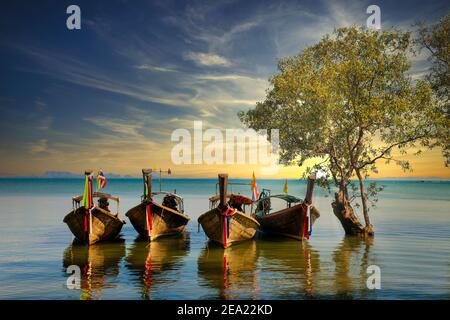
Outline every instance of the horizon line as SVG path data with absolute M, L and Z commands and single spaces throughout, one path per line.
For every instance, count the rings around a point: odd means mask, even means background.
M 34 175 L 0 175 L 0 179 L 29 179 L 33 178 L 40 179 L 79 179 L 84 178 L 84 175 L 76 175 L 75 174 L 68 176 L 56 176 Z M 435 180 L 450 181 L 450 177 L 428 176 L 410 176 L 406 177 L 396 176 L 392 176 L 388 177 L 369 177 L 364 180 Z M 216 179 L 218 178 L 215 176 L 205 176 L 201 177 L 185 176 L 178 177 L 168 176 L 163 176 L 162 179 L 195 179 L 199 180 Z M 131 175 L 121 175 L 115 174 L 109 177 L 106 175 L 107 179 L 141 179 L 142 177 L 138 175 L 133 176 Z M 301 178 L 279 178 L 281 177 L 263 178 L 261 177 L 257 180 L 306 180 Z M 251 180 L 251 177 L 247 178 L 239 177 L 231 177 L 230 180 Z M 356 179 L 350 179 L 353 180 L 358 180 Z M 157 176 L 159 174 L 154 174 Z

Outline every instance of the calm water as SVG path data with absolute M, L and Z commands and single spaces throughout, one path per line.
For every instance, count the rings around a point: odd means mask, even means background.
M 450 182 L 381 181 L 386 187 L 380 198 L 379 206 L 371 213 L 377 236 L 370 242 L 344 236 L 342 229 L 331 210 L 331 197 L 321 190 L 315 191 L 315 203 L 322 215 L 314 227 L 312 239 L 306 242 L 262 237 L 230 248 L 225 251 L 209 243 L 203 232 L 198 232 L 197 217 L 208 208 L 207 197 L 215 192 L 216 180 L 169 180 L 164 182 L 164 189 L 177 191 L 185 197 L 185 209 L 192 218 L 183 236 L 163 239 L 151 243 L 136 241 L 136 233 L 129 222 L 123 228 L 121 241 L 96 245 L 88 248 L 72 245 L 72 235 L 62 220 L 71 208 L 71 196 L 81 193 L 84 181 L 75 179 L 0 179 L 0 299 L 248 299 L 315 299 L 319 298 L 346 299 L 450 299 Z M 137 203 L 143 188 L 139 179 L 109 179 L 106 191 L 121 196 L 121 215 Z M 66 266 L 76 264 L 88 272 L 82 279 L 82 290 L 71 290 L 66 287 Z M 381 290 L 366 289 L 367 269 L 371 264 L 381 267 Z M 259 186 L 271 189 L 274 194 L 282 191 L 283 180 L 258 180 Z M 289 181 L 289 193 L 303 197 L 306 184 L 296 181 Z M 249 186 L 234 186 L 233 191 L 249 194 Z

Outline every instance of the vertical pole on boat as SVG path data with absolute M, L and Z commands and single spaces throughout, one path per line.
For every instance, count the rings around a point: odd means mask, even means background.
M 226 174 L 220 174 L 218 175 L 219 181 L 219 193 L 220 191 L 219 209 L 221 210 L 225 207 L 226 203 L 226 199 L 228 182 L 228 175 Z M 227 222 L 227 218 L 226 214 L 223 214 L 223 226 L 222 230 L 223 234 L 223 247 L 226 248 L 227 246 L 227 237 L 228 239 L 227 230 L 228 229 Z
M 314 185 L 316 177 L 315 174 L 311 174 L 308 178 L 307 185 L 307 189 L 305 197 L 304 202 L 310 205 L 312 204 L 312 200 Z
M 226 203 L 226 198 L 228 182 L 228 174 L 220 174 L 218 175 L 219 181 L 219 185 L 220 199 L 219 206 L 223 207 Z
M 146 193 L 145 195 L 147 199 L 151 199 L 152 189 L 152 174 L 148 171 L 145 169 L 142 170 L 144 177 L 144 181 L 146 185 Z
M 151 206 L 152 202 L 152 176 L 150 172 L 152 172 L 150 170 L 142 169 L 143 176 L 146 189 L 145 199 L 146 201 L 146 217 L 147 235 L 149 238 L 149 240 L 151 240 L 152 220 Z
M 308 178 L 306 195 L 305 196 L 303 208 L 304 212 L 304 227 L 303 236 L 308 240 L 312 230 L 312 213 L 311 209 L 313 192 L 316 176 L 315 174 L 311 174 Z
M 92 227 L 92 218 L 91 209 L 93 205 L 93 198 L 92 200 L 93 194 L 92 187 L 93 187 L 92 183 L 92 179 L 91 175 L 92 171 L 85 171 L 85 180 L 86 182 L 85 189 L 83 197 L 83 205 L 86 211 L 84 221 L 84 229 L 88 244 L 90 244 L 90 238 Z M 87 219 L 89 219 L 89 226 L 88 228 L 88 223 Z

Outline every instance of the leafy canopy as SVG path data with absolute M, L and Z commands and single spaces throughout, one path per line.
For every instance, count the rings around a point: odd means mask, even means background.
M 432 102 L 432 93 L 430 85 L 425 81 L 421 80 L 414 82 L 408 74 L 410 64 L 407 57 L 414 45 L 409 33 L 398 31 L 379 31 L 353 27 L 337 29 L 332 36 L 327 35 L 317 44 L 307 48 L 294 56 L 280 59 L 278 65 L 279 73 L 270 79 L 270 85 L 265 101 L 257 103 L 255 109 L 238 113 L 242 122 L 255 129 L 280 129 L 280 161 L 285 164 L 296 162 L 301 166 L 306 159 L 319 157 L 324 161 L 314 166 L 330 172 L 336 184 L 346 183 L 357 169 L 366 175 L 371 171 L 377 171 L 375 164 L 377 160 L 394 161 L 405 169 L 409 168 L 408 162 L 395 159 L 391 153 L 396 149 L 406 153 L 407 148 L 414 146 L 431 146 L 434 131 L 433 120 L 439 116 Z
M 437 145 L 443 148 L 443 154 L 446 159 L 446 165 L 450 167 L 450 103 L 449 99 L 450 93 L 450 14 L 446 14 L 437 24 L 431 26 L 427 26 L 419 22 L 418 37 L 417 41 L 421 48 L 425 48 L 430 54 L 431 68 L 427 78 L 430 82 L 438 100 L 438 104 L 441 108 L 441 112 L 446 116 L 441 118 L 438 124 L 438 130 L 436 135 L 437 141 Z

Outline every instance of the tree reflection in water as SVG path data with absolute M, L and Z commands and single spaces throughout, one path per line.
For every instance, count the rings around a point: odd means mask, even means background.
M 360 237 L 346 236 L 334 251 L 332 256 L 335 264 L 335 286 L 337 293 L 337 298 L 344 299 L 353 299 L 355 294 L 355 293 L 362 294 L 360 298 L 364 298 L 368 292 L 366 285 L 366 281 L 368 276 L 367 272 L 367 268 L 370 264 L 370 249 L 373 244 L 374 238 L 368 238 L 365 239 Z

